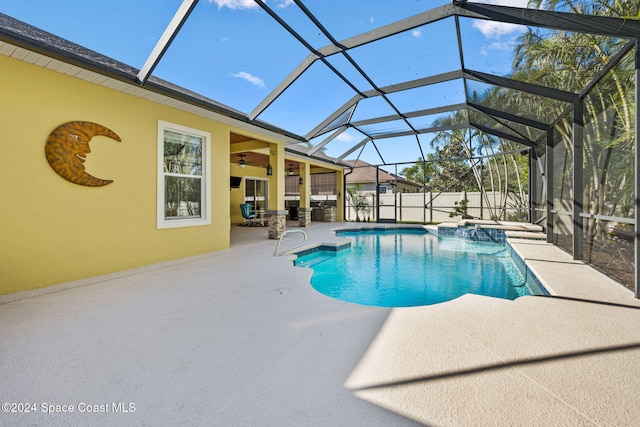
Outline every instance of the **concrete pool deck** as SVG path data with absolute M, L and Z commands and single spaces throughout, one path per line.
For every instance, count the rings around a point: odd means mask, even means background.
M 0 297 L 0 401 L 31 406 L 32 413 L 0 413 L 0 425 L 161 425 L 250 426 L 551 425 L 635 425 L 640 417 L 640 303 L 631 292 L 557 248 L 542 242 L 518 240 L 514 245 L 553 293 L 550 297 L 525 297 L 512 301 L 469 295 L 434 306 L 394 309 L 360 306 L 331 299 L 314 291 L 309 284 L 310 270 L 293 267 L 288 257 L 271 257 L 277 241 L 267 239 L 266 228 L 233 227 L 231 249 L 107 276 Z M 306 230 L 310 243 L 342 241 L 330 231 L 343 225 L 315 223 Z M 297 242 L 297 235 L 283 241 L 283 249 Z

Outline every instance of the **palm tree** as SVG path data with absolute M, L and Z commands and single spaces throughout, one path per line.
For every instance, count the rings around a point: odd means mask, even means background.
M 585 176 L 583 189 L 574 189 L 584 193 L 584 210 L 592 216 L 585 223 L 585 234 L 591 243 L 597 240 L 606 243 L 607 223 L 592 215 L 630 217 L 633 195 L 633 152 L 634 132 L 633 125 L 635 104 L 633 97 L 634 89 L 632 55 L 628 56 L 607 74 L 584 100 L 585 126 L 583 157 Z M 604 68 L 627 41 L 622 39 L 582 33 L 569 33 L 558 31 L 536 31 L 531 29 L 520 37 L 514 59 L 514 78 L 521 79 L 578 93 Z M 553 10 L 636 19 L 640 18 L 640 3 L 636 0 L 594 0 L 589 2 L 572 0 L 531 0 L 530 6 Z M 557 129 L 568 156 L 573 157 L 570 120 L 564 120 Z M 556 107 L 550 108 L 540 102 L 531 104 L 532 108 L 541 112 L 546 111 L 555 115 L 561 111 Z M 589 260 L 592 253 L 588 252 L 585 257 Z

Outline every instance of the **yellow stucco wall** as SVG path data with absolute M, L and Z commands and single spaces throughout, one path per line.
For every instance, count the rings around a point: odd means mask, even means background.
M 229 246 L 230 167 L 229 160 L 229 126 L 9 58 L 0 55 L 0 128 L 2 141 L 0 198 L 2 209 L 0 216 L 0 295 L 124 270 L 135 267 L 218 250 Z M 159 119 L 211 133 L 211 178 L 210 195 L 212 202 L 211 226 L 205 226 L 158 230 L 156 226 L 157 133 Z M 45 143 L 50 132 L 62 123 L 76 120 L 97 122 L 113 130 L 123 139 L 121 143 L 102 136 L 93 137 L 86 163 L 87 172 L 99 178 L 115 180 L 109 186 L 92 188 L 73 184 L 58 176 L 47 163 L 44 152 Z
M 239 206 L 241 204 L 244 202 L 244 178 L 239 189 L 230 189 L 230 216 L 232 224 L 238 224 L 243 222 L 243 218 L 240 211 Z

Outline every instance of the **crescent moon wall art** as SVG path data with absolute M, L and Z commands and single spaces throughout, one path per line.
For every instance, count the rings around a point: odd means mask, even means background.
M 58 126 L 49 136 L 46 143 L 45 150 L 47 161 L 55 172 L 63 178 L 75 184 L 93 187 L 109 185 L 114 180 L 105 180 L 94 177 L 86 172 L 84 164 L 87 154 L 91 152 L 88 142 L 96 135 L 106 136 L 120 142 L 120 137 L 113 131 L 101 125 L 95 123 L 82 121 L 71 121 Z

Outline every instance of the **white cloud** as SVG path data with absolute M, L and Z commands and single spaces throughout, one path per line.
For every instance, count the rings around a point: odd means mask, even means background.
M 344 142 L 352 142 L 356 140 L 357 139 L 353 136 L 347 133 L 341 133 L 335 138 L 337 141 Z
M 487 38 L 499 38 L 505 35 L 516 33 L 520 33 L 526 31 L 526 26 L 515 24 L 497 22 L 493 21 L 481 20 L 474 20 L 473 27 L 477 29 Z
M 242 71 L 230 75 L 233 77 L 244 79 L 252 84 L 257 86 L 263 89 L 267 88 L 266 87 L 263 80 L 246 72 Z
M 502 51 L 509 52 L 513 49 L 514 45 L 514 41 L 506 41 L 504 42 L 500 41 L 496 41 L 491 43 L 487 46 L 482 46 L 478 52 L 483 56 L 488 57 L 492 55 L 491 51 Z
M 221 41 L 223 43 L 225 43 L 229 41 L 231 39 L 227 36 L 226 36 L 222 38 Z
M 415 29 L 417 30 L 412 30 L 411 33 L 414 38 L 421 38 L 423 33 L 422 32 L 421 30 Z
M 374 17 L 370 17 L 369 20 L 372 25 L 375 21 Z
M 488 48 L 492 50 L 494 50 L 511 51 L 513 47 L 513 43 L 511 42 L 494 42 L 490 44 Z
M 483 0 L 483 3 L 497 5 L 506 6 L 517 7 L 526 8 L 529 1 L 530 0 Z
M 484 20 L 473 20 L 473 27 L 477 29 L 487 38 L 499 38 L 505 35 L 515 33 L 520 33 L 526 31 L 526 27 L 521 25 L 506 23 Z M 484 0 L 483 3 L 504 6 L 526 8 L 529 0 Z
M 215 3 L 218 7 L 220 9 L 224 7 L 228 7 L 230 9 L 253 9 L 259 6 L 252 0 L 207 0 L 211 3 Z
M 285 0 L 277 2 L 277 7 L 281 9 L 283 9 L 287 7 L 292 4 L 293 4 L 293 0 Z
M 233 10 L 246 9 L 254 9 L 258 7 L 258 6 L 254 0 L 208 0 L 209 3 L 213 3 L 217 5 L 219 9 L 226 7 Z M 292 4 L 293 4 L 293 0 L 276 0 L 276 7 L 282 9 L 286 8 Z M 266 3 L 266 0 L 261 0 L 265 3 Z

